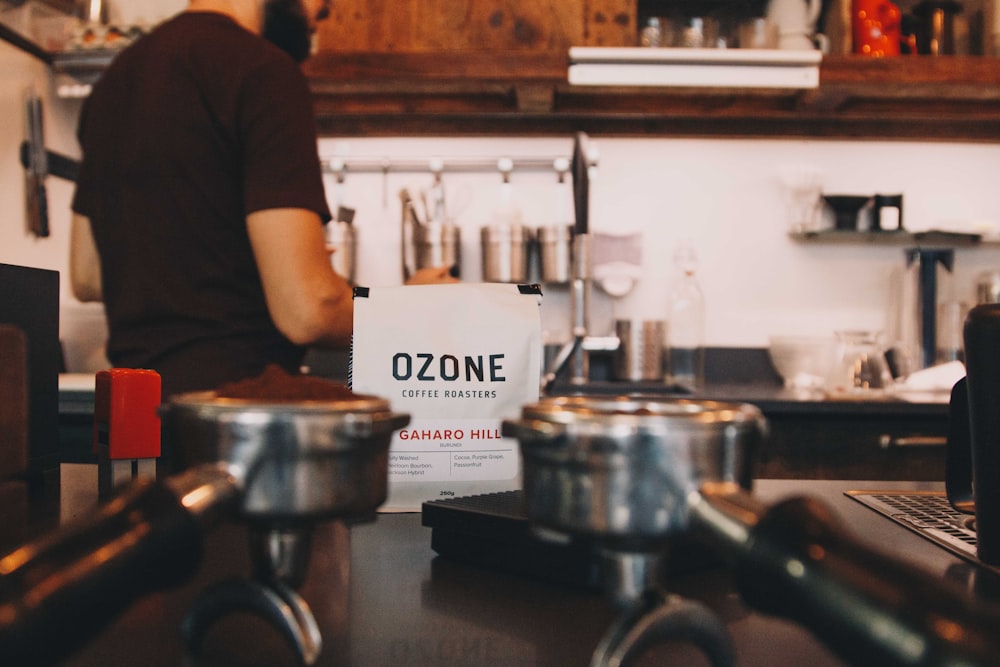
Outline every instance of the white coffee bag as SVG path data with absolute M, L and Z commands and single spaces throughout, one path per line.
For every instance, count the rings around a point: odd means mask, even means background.
M 521 481 L 521 460 L 516 440 L 500 436 L 501 420 L 518 416 L 523 405 L 538 401 L 541 357 L 540 312 L 541 290 L 536 286 L 493 283 L 462 283 L 355 289 L 353 338 L 349 381 L 354 392 L 375 395 L 389 400 L 394 411 L 411 414 L 410 425 L 395 433 L 390 450 L 389 495 L 383 511 L 419 511 L 423 501 L 518 489 Z

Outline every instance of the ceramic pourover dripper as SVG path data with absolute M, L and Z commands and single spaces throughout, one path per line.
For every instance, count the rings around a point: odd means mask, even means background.
M 835 229 L 843 231 L 857 231 L 859 227 L 859 214 L 872 198 L 870 196 L 854 195 L 823 195 L 823 201 L 833 210 L 835 221 Z

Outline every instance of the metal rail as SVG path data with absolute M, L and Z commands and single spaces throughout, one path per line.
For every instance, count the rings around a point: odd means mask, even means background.
M 515 171 L 554 172 L 562 177 L 570 171 L 570 157 L 556 156 L 558 157 L 508 157 L 488 158 L 484 157 L 420 158 L 363 158 L 355 159 L 336 157 L 321 157 L 322 168 L 325 173 L 334 175 L 341 179 L 351 174 L 364 173 L 380 173 L 384 175 L 392 173 L 485 173 L 494 172 L 504 175 Z M 596 157 L 591 157 L 590 166 L 596 168 L 597 162 Z

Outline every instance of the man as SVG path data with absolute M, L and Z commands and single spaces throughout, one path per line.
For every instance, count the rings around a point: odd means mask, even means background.
M 164 397 L 176 392 L 214 388 L 225 382 L 256 375 L 272 362 L 296 372 L 307 345 L 346 347 L 352 332 L 353 310 L 351 286 L 332 270 L 321 225 L 331 219 L 323 188 L 310 92 L 298 64 L 308 56 L 315 24 L 329 13 L 330 0 L 190 0 L 188 7 L 119 54 L 97 84 L 82 110 L 78 135 L 84 153 L 75 195 L 70 272 L 75 295 L 82 300 L 104 300 L 109 325 L 108 358 L 117 367 L 150 368 L 161 372 Z M 410 282 L 448 282 L 447 267 L 425 271 Z

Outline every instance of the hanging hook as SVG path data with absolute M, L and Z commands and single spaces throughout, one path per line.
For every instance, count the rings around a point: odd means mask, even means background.
M 553 162 L 553 167 L 557 174 L 557 181 L 561 184 L 565 182 L 568 173 L 570 169 L 570 160 L 565 157 L 556 157 Z
M 336 182 L 339 184 L 343 184 L 346 177 L 346 170 L 347 168 L 345 160 L 342 158 L 335 157 L 330 160 L 330 170 L 335 176 Z
M 429 168 L 434 178 L 434 183 L 440 183 L 442 179 L 442 173 L 444 169 L 444 160 L 438 157 L 434 157 L 429 160 Z
M 503 183 L 507 184 L 510 180 L 510 175 L 513 170 L 514 164 L 511 158 L 504 157 L 498 160 L 497 167 L 501 174 Z

